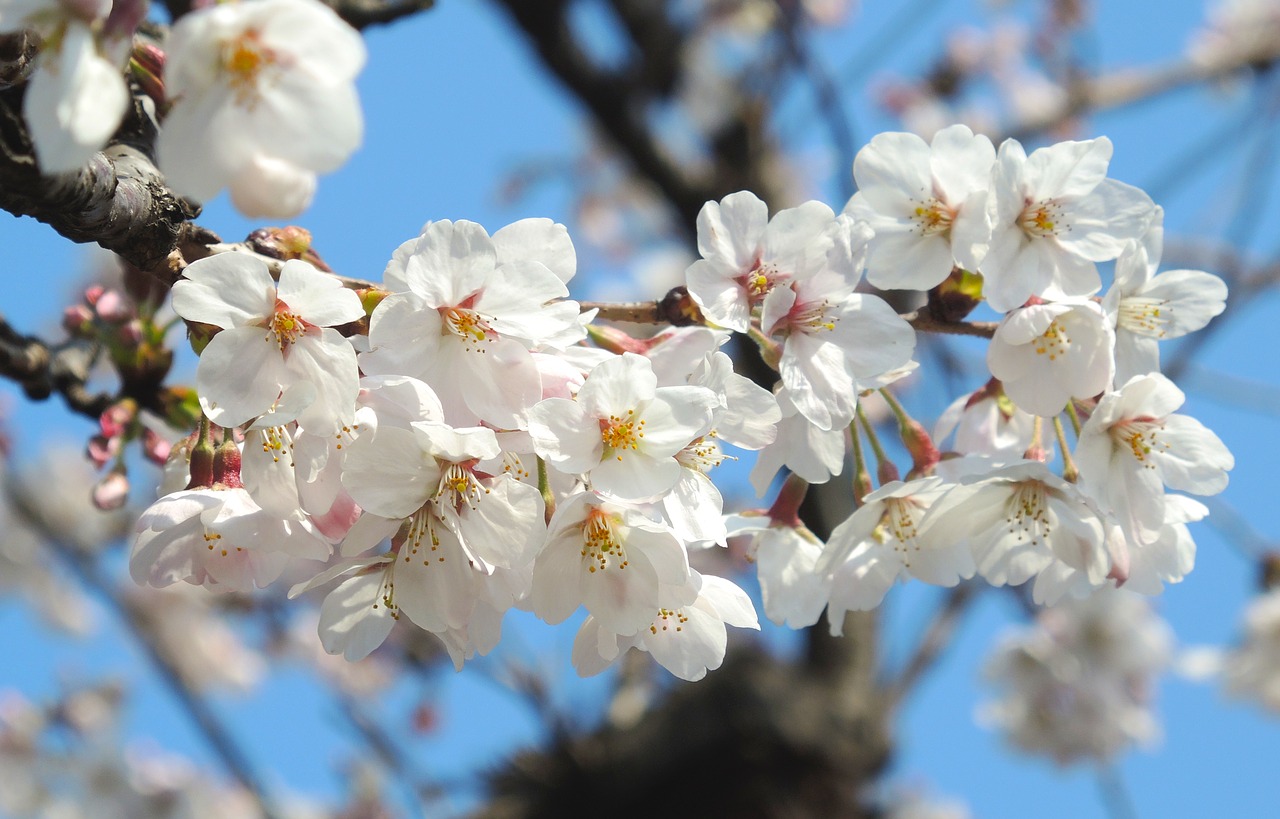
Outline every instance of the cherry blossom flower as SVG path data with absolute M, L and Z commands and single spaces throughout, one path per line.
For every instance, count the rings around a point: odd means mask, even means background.
M 535 562 L 531 598 L 534 614 L 552 625 L 562 622 L 581 605 L 610 633 L 629 636 L 650 625 L 657 610 L 691 604 L 697 595 L 685 592 L 691 572 L 684 547 L 665 524 L 652 520 L 633 507 L 609 500 L 593 492 L 584 492 L 561 503 L 551 521 L 545 546 Z
M 853 173 L 859 190 L 845 207 L 844 213 L 871 226 L 875 234 L 868 245 L 867 280 L 878 288 L 927 290 L 948 278 L 954 266 L 976 271 L 990 239 L 991 228 L 987 208 L 987 193 L 996 152 L 989 139 L 960 124 L 936 132 L 930 145 L 912 133 L 884 133 L 876 135 L 854 158 Z
M 1038 578 L 1032 594 L 1037 603 L 1052 603 L 1068 591 L 1085 592 L 1102 586 L 1118 564 L 1120 572 L 1128 566 L 1122 543 L 1113 535 L 1091 500 L 1038 461 L 1020 461 L 969 478 L 934 503 L 922 529 L 939 530 L 967 543 L 978 573 L 994 586 L 1021 585 L 1033 577 Z
M 511 474 L 488 475 L 475 468 L 479 461 L 495 457 L 500 451 L 493 431 L 485 428 L 453 429 L 440 423 L 412 422 L 411 430 L 383 424 L 372 436 L 362 436 L 349 449 L 341 479 L 355 501 L 367 512 L 389 519 L 422 519 L 420 524 L 434 533 L 439 526 L 451 530 L 472 566 L 491 574 L 493 567 L 514 568 L 531 562 L 543 538 L 543 502 L 536 488 L 518 481 Z
M 361 143 L 363 126 L 354 80 L 367 57 L 361 36 L 322 3 L 311 0 L 254 0 L 206 6 L 181 16 L 172 27 L 166 48 L 165 89 L 173 103 L 164 119 L 157 141 L 159 162 L 170 188 L 204 202 L 228 186 L 235 206 L 250 216 L 290 217 L 309 205 L 316 174 L 336 170 Z
M 1014 404 L 1004 392 L 999 381 L 994 378 L 989 384 L 971 394 L 960 396 L 938 416 L 932 435 L 935 442 L 942 442 L 954 432 L 954 451 L 968 455 L 985 455 L 999 461 L 1019 460 L 1033 441 L 1034 417 Z
M 833 530 L 817 570 L 832 577 L 828 609 L 829 624 L 833 635 L 841 635 L 845 613 L 850 610 L 867 610 L 877 607 L 895 582 L 916 578 L 935 585 L 952 586 L 974 574 L 974 564 L 966 544 L 952 536 L 946 526 L 922 527 L 921 523 L 931 505 L 949 489 L 938 476 L 907 481 L 891 481 L 866 496 L 861 507 Z
M 1074 455 L 1080 474 L 1080 487 L 1116 518 L 1130 542 L 1150 545 L 1161 535 L 1166 513 L 1164 487 L 1206 496 L 1224 490 L 1235 459 L 1218 437 L 1194 418 L 1173 412 L 1184 403 L 1185 395 L 1163 375 L 1156 373 L 1132 378 L 1116 392 L 1105 394 L 1081 431 Z
M 766 616 L 774 623 L 792 628 L 803 628 L 816 624 L 825 607 L 830 587 L 830 577 L 816 570 L 825 545 L 805 527 L 781 521 L 775 521 L 766 515 L 732 515 L 725 520 L 728 537 L 750 536 L 746 554 L 755 563 Z
M 216 487 L 185 490 L 163 497 L 142 513 L 137 524 L 129 569 L 136 583 L 162 587 L 181 581 L 212 588 L 245 592 L 268 585 L 280 576 L 291 558 L 323 560 L 329 556 L 329 546 L 304 522 L 284 520 L 261 509 L 242 487 Z
M 633 647 L 650 653 L 657 662 L 678 678 L 692 682 L 702 679 L 708 671 L 721 667 L 727 646 L 727 626 L 760 629 L 751 599 L 737 585 L 726 579 L 694 572 L 690 581 L 698 590 L 696 599 L 690 604 L 673 609 L 661 608 L 648 626 L 631 635 L 619 635 L 607 632 L 593 615 L 587 617 L 575 638 L 572 656 L 574 665 L 581 676 L 590 676 L 600 672 L 627 649 Z
M 834 245 L 835 216 L 827 205 L 814 201 L 781 211 L 770 220 L 767 205 L 752 193 L 744 191 L 728 195 L 719 202 L 707 202 L 700 211 L 697 222 L 699 252 L 702 258 L 691 265 L 686 273 L 688 290 L 708 320 L 722 327 L 740 332 L 747 332 L 753 312 L 777 283 L 784 283 L 807 268 L 826 266 L 826 254 Z
M 850 228 L 843 244 L 838 243 L 825 264 L 796 271 L 788 283 L 771 289 L 763 301 L 761 331 L 780 344 L 779 372 L 789 398 L 806 418 L 825 431 L 846 425 L 853 419 L 859 391 L 871 380 L 909 364 L 915 345 L 915 332 L 885 301 L 873 295 L 854 293 L 868 234 Z
M 1033 295 L 1051 300 L 1088 296 L 1100 289 L 1101 281 L 1094 263 L 1117 258 L 1128 242 L 1140 238 L 1152 218 L 1155 206 L 1143 191 L 1105 177 L 1112 152 L 1111 142 L 1104 137 L 1084 142 L 1064 142 L 1042 148 L 1027 156 L 1018 141 L 1009 138 L 1000 146 L 992 186 L 993 231 L 989 249 L 979 268 L 984 277 L 984 295 L 993 309 L 1004 312 L 1020 307 Z
M 1163 210 L 1158 206 L 1151 226 L 1140 242 L 1132 242 L 1117 260 L 1114 284 L 1101 303 L 1115 329 L 1116 385 L 1123 384 L 1134 376 L 1160 371 L 1158 341 L 1177 338 L 1202 328 L 1225 309 L 1227 287 L 1219 277 L 1197 270 L 1172 270 L 1157 274 L 1163 239 Z
M 1205 505 L 1185 496 L 1170 494 L 1165 496 L 1165 510 L 1164 527 L 1153 543 L 1131 545 L 1129 550 L 1130 562 L 1124 589 L 1147 595 L 1156 595 L 1162 592 L 1164 583 L 1179 583 L 1195 566 L 1196 545 L 1186 524 L 1203 519 L 1209 511 Z
M 1274 712 L 1280 712 L 1280 590 L 1273 589 L 1250 602 L 1243 614 L 1243 631 L 1238 644 L 1223 657 L 1222 676 L 1226 691 L 1235 697 L 1248 698 Z
M 717 396 L 706 388 L 693 386 L 659 387 L 647 358 L 629 353 L 604 361 L 593 369 L 574 400 L 554 398 L 542 401 L 529 411 L 529 428 L 537 453 L 563 472 L 588 474 L 593 489 L 622 499 L 640 501 L 658 498 L 674 487 L 681 475 L 681 466 L 675 456 L 710 429 Z
M 812 484 L 822 484 L 843 471 L 847 444 L 847 431 L 843 428 L 823 430 L 801 414 L 787 394 L 783 392 L 776 395 L 782 417 L 778 422 L 775 440 L 760 451 L 750 475 L 750 480 L 758 496 L 763 496 L 779 470 L 785 467 Z
M 303 261 L 291 260 L 282 265 L 278 289 L 263 261 L 243 254 L 224 253 L 191 263 L 172 290 L 174 311 L 185 319 L 223 328 L 202 351 L 196 375 L 202 409 L 211 422 L 227 428 L 243 424 L 271 410 L 283 394 L 299 389 L 314 397 L 295 417 L 301 426 L 315 434 L 333 434 L 352 421 L 358 381 L 354 348 L 332 327 L 361 318 L 365 314 L 356 294 Z
M 388 267 L 394 287 L 402 275 L 409 290 L 386 297 L 370 315 L 369 351 L 360 356 L 360 365 L 365 374 L 406 375 L 421 379 L 438 393 L 450 423 L 467 426 L 483 421 L 503 429 L 523 428 L 525 412 L 543 396 L 539 370 L 530 351 L 542 345 L 572 343 L 584 337 L 577 303 L 564 298 L 569 294 L 563 281 L 541 262 L 530 260 L 498 262 L 498 248 L 482 227 L 472 222 L 438 221 L 427 226 L 410 251 L 403 245 Z
M 1011 312 L 1000 322 L 988 348 L 987 359 L 990 372 L 1002 382 L 1005 394 L 1020 408 L 1031 414 L 1049 417 L 1059 414 L 1071 398 L 1090 398 L 1108 389 L 1112 383 L 1114 334 L 1101 308 L 1091 301 L 1033 304 Z

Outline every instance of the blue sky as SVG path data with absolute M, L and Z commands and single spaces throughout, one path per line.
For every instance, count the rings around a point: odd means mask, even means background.
M 560 181 L 539 185 L 514 202 L 498 195 L 506 174 L 522 163 L 571 161 L 589 142 L 580 113 L 566 94 L 541 72 L 527 47 L 488 4 L 443 0 L 428 14 L 368 33 L 370 61 L 360 81 L 367 126 L 365 144 L 343 170 L 322 179 L 315 204 L 295 222 L 313 230 L 318 250 L 336 270 L 377 281 L 391 251 L 429 219 L 473 219 L 492 230 L 525 216 L 547 216 L 575 227 L 575 192 Z M 1005 595 L 988 593 L 964 621 L 954 645 L 902 712 L 895 775 L 901 781 L 968 802 L 977 817 L 1074 817 L 1103 815 L 1092 771 L 1018 757 L 972 719 L 986 694 L 975 673 L 992 645 L 1019 613 Z M 1259 116 L 1246 121 L 1240 137 L 1214 143 L 1205 162 L 1186 162 L 1182 155 L 1252 107 L 1244 95 L 1221 89 L 1187 92 L 1095 119 L 1089 133 L 1110 135 L 1116 147 L 1112 176 L 1149 189 L 1166 210 L 1168 235 L 1212 239 L 1228 235 L 1238 192 L 1254 176 L 1269 178 L 1274 194 L 1247 211 L 1254 228 L 1248 251 L 1263 256 L 1276 253 L 1276 162 L 1252 149 L 1255 140 L 1275 140 L 1275 126 Z M 1280 748 L 1280 722 L 1251 705 L 1226 702 L 1216 686 L 1169 677 L 1161 683 L 1157 700 L 1166 735 L 1155 748 L 1127 753 L 1119 766 L 1140 816 L 1274 816 L 1273 766 Z M 1219 434 L 1238 458 L 1224 501 L 1240 511 L 1265 539 L 1280 540 L 1280 519 L 1272 492 L 1280 445 L 1274 426 L 1280 391 L 1275 315 L 1280 299 L 1273 295 L 1233 307 L 1229 329 L 1214 336 L 1185 380 L 1189 412 Z M 484 659 L 458 676 L 449 671 L 394 686 L 382 713 L 418 770 L 450 781 L 538 736 L 530 710 L 492 678 L 501 666 Z M 104 615 L 99 641 L 58 641 L 18 606 L 0 600 L 0 628 L 7 650 L 0 683 L 38 698 L 83 675 L 120 675 L 136 682 L 127 732 L 206 761 L 209 756 L 166 692 L 146 672 L 145 661 Z M 220 699 L 217 703 L 272 781 L 285 790 L 335 795 L 343 730 L 331 701 L 296 671 L 287 671 L 246 700 Z M 1200 549 L 1195 572 L 1155 602 L 1185 645 L 1230 641 L 1255 582 L 1255 570 L 1229 538 L 1204 522 L 1192 527 Z M 86 262 L 86 253 L 30 220 L 0 215 L 0 271 L 14 286 L 2 313 L 22 331 L 48 329 L 74 294 L 73 279 Z M 986 4 L 961 2 L 866 3 L 853 30 L 818 36 L 818 54 L 843 77 L 906 6 L 920 11 L 878 68 L 919 74 L 950 27 L 990 19 Z M 1153 21 L 1148 4 L 1102 3 L 1091 47 L 1100 66 L 1122 68 L 1176 55 L 1203 12 L 1198 2 L 1165 2 Z M 557 699 L 566 709 L 600 701 L 601 681 L 577 681 L 567 661 L 573 632 L 512 616 L 501 651 L 552 672 L 561 684 Z M 845 168 L 835 166 L 810 95 L 796 92 L 783 106 L 788 146 L 806 157 L 814 193 L 836 206 Z M 30 406 L 8 387 L 19 453 L 30 453 L 52 437 L 82 441 L 92 430 L 53 405 Z M 898 660 L 929 613 L 935 590 L 911 586 L 895 589 L 887 602 L 886 652 Z M 870 106 L 868 93 L 853 89 L 848 99 L 858 145 L 895 124 Z M 259 225 L 236 216 L 222 197 L 209 204 L 200 222 L 234 241 Z M 424 737 L 400 728 L 415 700 L 438 697 L 439 727 Z M 625 273 L 613 259 L 581 249 L 579 283 Z M 766 625 L 766 638 L 783 645 L 788 636 Z

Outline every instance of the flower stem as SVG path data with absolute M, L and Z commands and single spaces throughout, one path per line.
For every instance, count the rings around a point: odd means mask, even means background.
M 544 514 L 545 522 L 549 523 L 555 511 L 555 498 L 550 486 L 548 472 L 545 461 L 542 457 L 537 457 L 537 466 L 538 488 L 544 502 Z
M 850 426 L 854 470 L 853 485 L 854 506 L 860 508 L 866 495 L 872 491 L 872 482 L 866 467 L 865 459 L 861 443 L 861 436 L 858 428 L 858 424 L 855 420 Z
M 1067 443 L 1064 430 L 1060 416 L 1055 416 L 1053 420 L 1056 436 L 1063 460 L 1063 478 L 1069 482 L 1074 483 L 1078 480 L 1079 474 L 1071 456 Z M 1075 415 L 1073 410 L 1070 415 L 1074 419 Z
M 868 441 L 871 447 L 877 463 L 877 477 L 881 485 L 900 479 L 897 468 L 887 456 L 870 421 L 867 416 L 860 402 L 856 411 L 858 419 L 867 435 Z

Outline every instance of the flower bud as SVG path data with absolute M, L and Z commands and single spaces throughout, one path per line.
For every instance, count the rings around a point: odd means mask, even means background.
M 129 482 L 123 467 L 118 467 L 110 472 L 95 485 L 91 495 L 94 506 L 103 512 L 122 508 L 127 500 L 129 488 Z

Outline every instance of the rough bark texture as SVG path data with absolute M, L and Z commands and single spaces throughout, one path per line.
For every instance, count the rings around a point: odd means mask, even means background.
M 25 85 L 0 91 L 0 207 L 14 214 L 30 216 L 48 224 L 64 236 L 78 243 L 95 242 L 145 271 L 167 271 L 171 264 L 169 257 L 177 249 L 187 230 L 185 224 L 199 213 L 198 206 L 175 195 L 165 186 L 163 176 L 146 153 L 136 145 L 121 141 L 108 146 L 77 172 L 48 177 L 39 172 L 22 117 L 22 95 Z

